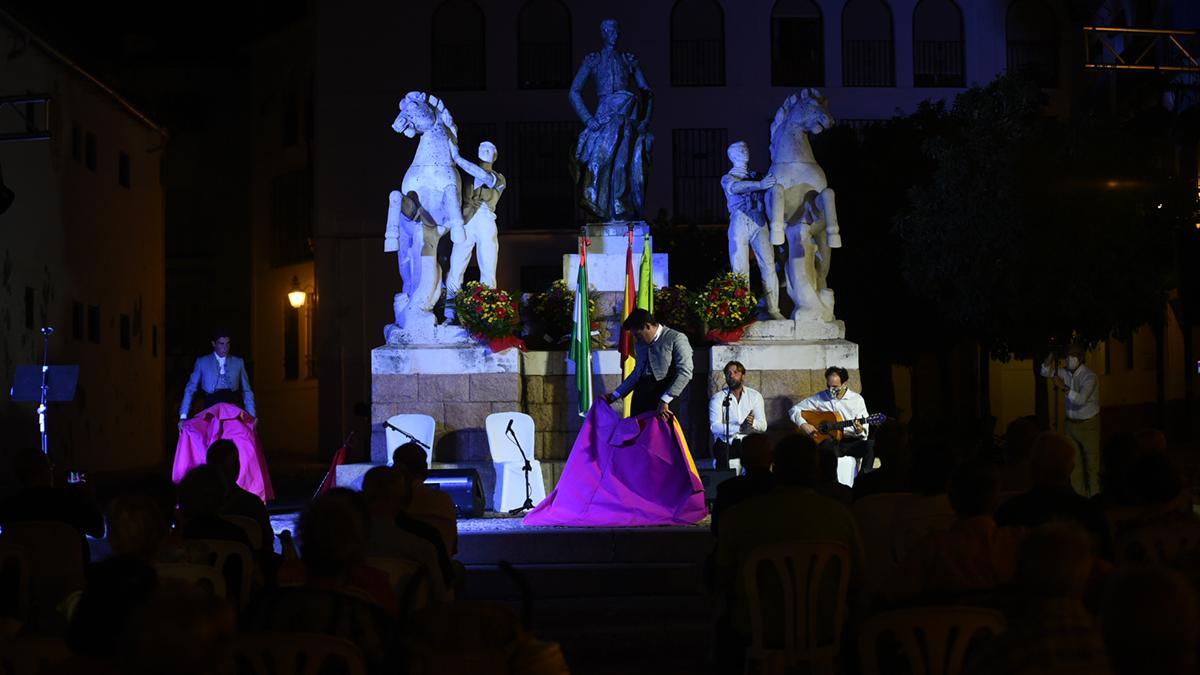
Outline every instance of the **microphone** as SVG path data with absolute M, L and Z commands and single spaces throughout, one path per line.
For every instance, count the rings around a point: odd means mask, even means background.
M 52 335 L 55 331 L 54 327 L 47 326 L 40 329 L 41 334 L 46 335 Z
M 515 420 L 515 418 L 510 418 L 506 430 L 506 434 L 510 434 L 513 433 L 512 430 L 513 425 Z

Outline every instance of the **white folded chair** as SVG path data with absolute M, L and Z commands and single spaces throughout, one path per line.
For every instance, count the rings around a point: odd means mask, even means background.
M 434 442 L 436 423 L 433 417 L 425 414 L 398 414 L 388 419 L 388 424 L 411 434 L 426 445 L 427 468 L 432 466 L 432 447 Z M 408 437 L 385 424 L 387 451 L 387 463 L 390 467 L 393 463 L 392 455 L 395 449 L 411 440 Z
M 523 506 L 526 496 L 523 458 L 520 451 L 507 431 L 510 426 L 531 464 L 530 481 L 530 494 L 535 505 L 545 498 L 545 487 L 539 462 L 534 457 L 534 421 L 529 415 L 517 412 L 505 413 L 494 413 L 488 416 L 485 423 L 490 452 L 496 470 L 496 480 L 493 498 L 493 509 L 497 512 L 504 512 Z

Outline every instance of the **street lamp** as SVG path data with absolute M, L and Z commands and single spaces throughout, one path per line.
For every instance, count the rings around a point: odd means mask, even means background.
M 288 301 L 291 307 L 297 309 L 301 308 L 306 304 L 307 294 L 305 290 L 301 287 L 297 276 L 293 276 L 292 288 L 287 294 Z

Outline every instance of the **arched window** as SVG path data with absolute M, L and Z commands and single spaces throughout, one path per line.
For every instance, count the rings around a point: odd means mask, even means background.
M 914 86 L 919 87 L 965 87 L 963 24 L 961 11 L 953 0 L 921 0 L 913 11 L 913 46 Z
M 824 86 L 824 58 L 823 19 L 819 7 L 811 0 L 777 0 L 771 12 L 771 40 L 772 86 Z
M 723 86 L 725 82 L 724 21 L 722 8 L 716 0 L 677 0 L 671 12 L 671 86 Z
M 843 86 L 886 87 L 895 85 L 893 21 L 891 10 L 883 0 L 850 0 L 844 7 L 842 18 Z
M 1006 23 L 1007 47 L 1007 68 L 1010 73 L 1022 73 L 1030 77 L 1042 87 L 1056 87 L 1058 82 L 1058 37 L 1056 21 L 1051 9 L 1041 0 L 1015 0 L 1009 7 Z
M 568 9 L 561 0 L 530 0 L 521 8 L 518 20 L 518 89 L 564 89 L 568 87 L 572 78 L 572 64 L 571 17 Z
M 485 22 L 483 12 L 473 0 L 445 0 L 435 10 L 432 19 L 431 89 L 435 92 L 454 90 L 481 90 L 486 88 L 485 31 Z

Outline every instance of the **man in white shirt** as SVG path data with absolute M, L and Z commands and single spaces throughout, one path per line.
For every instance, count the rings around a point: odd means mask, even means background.
M 204 406 L 208 407 L 220 403 L 239 404 L 250 416 L 256 416 L 254 397 L 244 362 L 241 358 L 230 355 L 231 341 L 228 330 L 219 328 L 214 331 L 211 343 L 214 352 L 197 358 L 193 371 L 185 388 L 179 412 L 179 426 L 189 418 L 192 400 L 198 389 L 203 391 L 205 396 Z
M 764 399 L 759 392 L 744 385 L 745 367 L 739 361 L 731 361 L 724 366 L 725 386 L 710 398 L 709 413 L 710 430 L 714 439 L 713 454 L 716 469 L 729 469 L 729 459 L 739 457 L 741 444 L 744 438 L 752 433 L 764 433 L 767 428 Z
M 1099 493 L 1100 433 L 1100 406 L 1098 376 L 1084 364 L 1085 351 L 1080 345 L 1072 345 L 1068 350 L 1066 368 L 1058 367 L 1052 355 L 1043 362 L 1040 373 L 1043 377 L 1054 377 L 1056 387 L 1066 393 L 1066 419 L 1064 433 L 1073 440 L 1078 449 L 1074 468 L 1071 478 L 1072 486 L 1078 494 L 1089 497 Z
M 829 437 L 818 446 L 822 451 L 835 453 L 837 457 L 850 456 L 861 459 L 859 473 L 871 472 L 874 463 L 873 440 L 868 437 L 869 425 L 858 421 L 868 417 L 869 413 L 863 397 L 848 388 L 849 373 L 844 367 L 832 366 L 825 371 L 827 388 L 804 399 L 790 409 L 789 417 L 803 433 L 815 438 L 819 430 L 803 418 L 803 411 L 836 412 L 846 421 L 855 421 L 854 425 L 844 430 L 842 440 L 838 442 Z

